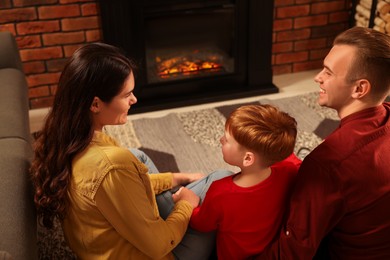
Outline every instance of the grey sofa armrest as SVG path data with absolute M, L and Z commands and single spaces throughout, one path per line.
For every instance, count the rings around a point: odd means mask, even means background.
M 0 69 L 5 68 L 14 68 L 23 71 L 23 68 L 17 44 L 16 43 L 15 39 L 11 33 L 7 31 L 2 31 L 4 32 L 0 32 L 0 46 L 1 44 L 0 53 Z M 10 54 L 14 54 L 15 55 L 10 55 Z

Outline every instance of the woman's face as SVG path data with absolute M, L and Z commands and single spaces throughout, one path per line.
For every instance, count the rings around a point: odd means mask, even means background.
M 128 110 L 130 109 L 131 105 L 135 104 L 138 101 L 133 92 L 135 84 L 134 77 L 133 73 L 131 73 L 124 83 L 123 87 L 119 94 L 117 95 L 108 103 L 103 102 L 99 98 L 95 97 L 94 101 L 91 107 L 93 117 L 94 129 L 100 131 L 106 125 L 118 125 L 125 124 L 127 121 Z

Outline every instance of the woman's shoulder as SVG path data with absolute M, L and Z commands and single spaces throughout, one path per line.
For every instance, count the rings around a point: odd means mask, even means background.
M 109 174 L 120 171 L 129 173 L 133 172 L 142 173 L 147 172 L 147 168 L 127 149 L 116 146 L 104 146 L 104 147 L 92 145 L 74 159 L 72 167 L 72 178 L 75 184 L 74 188 L 84 190 L 89 192 L 97 190 L 96 185 L 99 185 L 104 178 Z

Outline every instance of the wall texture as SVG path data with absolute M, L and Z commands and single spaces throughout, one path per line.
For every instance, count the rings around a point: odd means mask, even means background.
M 103 38 L 100 25 L 99 6 L 96 0 L 0 0 L 0 31 L 10 30 L 16 37 L 29 87 L 29 100 L 31 109 L 51 106 L 60 74 L 66 60 L 73 52 L 77 48 L 86 43 L 99 41 Z M 349 27 L 351 12 L 352 0 L 275 0 L 273 34 L 273 48 L 272 63 L 274 75 L 315 69 L 321 68 L 323 59 L 330 48 L 332 41 L 337 34 Z

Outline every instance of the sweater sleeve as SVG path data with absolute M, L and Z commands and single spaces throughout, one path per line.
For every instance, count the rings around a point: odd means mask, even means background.
M 217 229 L 218 225 L 220 221 L 221 209 L 218 202 L 219 197 L 217 194 L 218 189 L 214 182 L 210 187 L 206 194 L 205 198 L 202 204 L 196 208 L 194 210 L 192 214 L 190 222 L 190 226 L 194 229 L 203 232 L 209 232 Z
M 172 173 L 157 173 L 155 174 L 149 174 L 150 181 L 155 194 L 159 194 L 163 192 L 172 188 L 172 182 L 173 176 L 172 178 Z
M 154 259 L 159 259 L 170 253 L 175 246 L 180 242 L 186 231 L 192 211 L 192 207 L 187 201 L 180 201 L 176 203 L 172 212 L 165 221 L 159 216 L 148 174 L 130 172 L 126 169 L 113 169 L 106 175 L 98 189 L 95 198 L 96 204 L 100 211 L 120 235 L 144 254 Z

